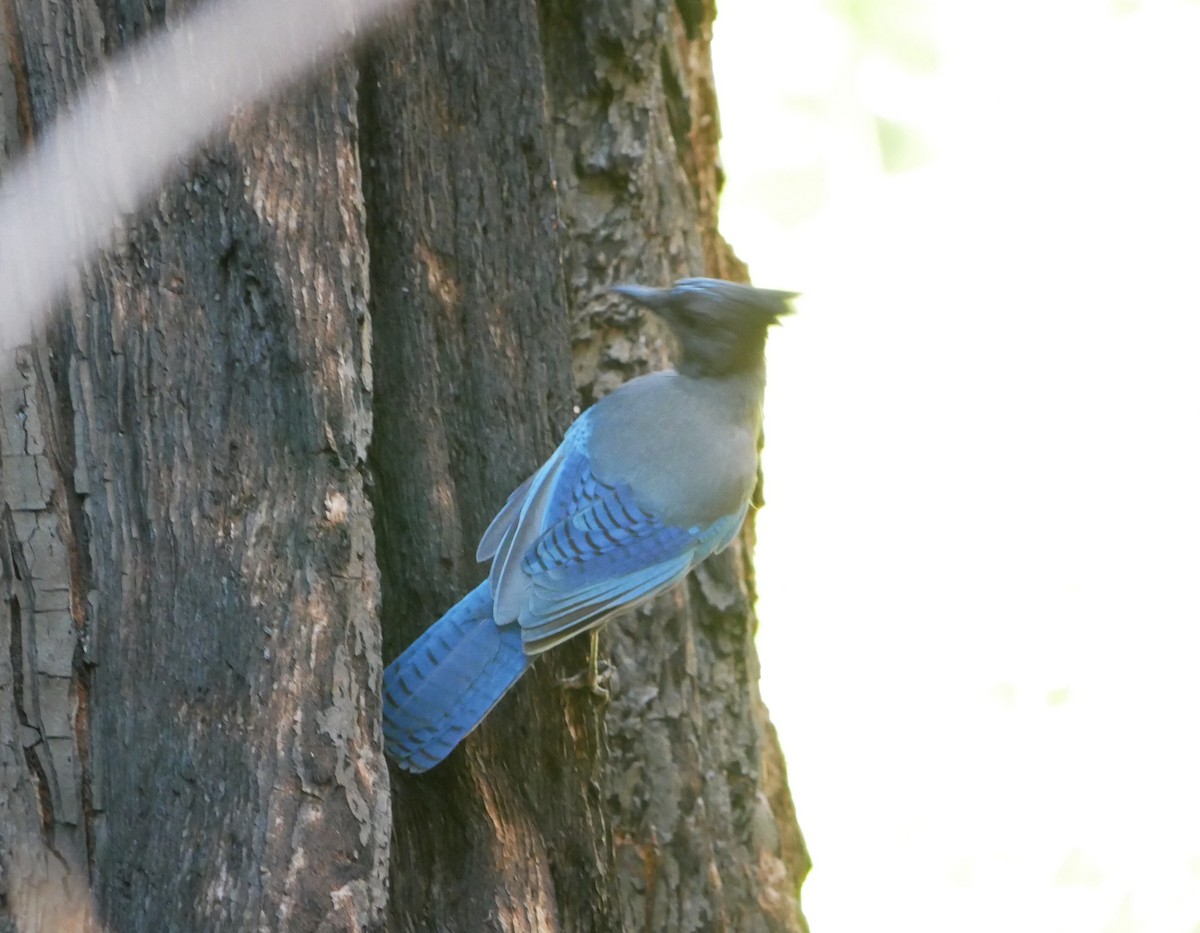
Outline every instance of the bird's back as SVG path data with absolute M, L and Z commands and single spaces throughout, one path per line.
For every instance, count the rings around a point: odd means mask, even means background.
M 720 516 L 737 512 L 749 498 L 756 482 L 758 437 L 761 423 L 762 375 L 748 374 L 719 379 L 696 379 L 673 372 L 659 372 L 635 379 L 598 403 L 590 412 L 589 454 L 596 477 L 607 483 L 626 483 L 637 497 L 639 506 L 670 524 L 686 527 L 712 522 Z

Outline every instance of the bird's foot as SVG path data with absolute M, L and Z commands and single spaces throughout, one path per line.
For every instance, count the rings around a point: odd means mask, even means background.
M 585 689 L 603 701 L 608 702 L 611 697 L 611 687 L 614 674 L 612 666 L 606 661 L 597 661 L 596 665 L 589 664 L 587 668 L 576 675 L 564 678 L 560 682 L 560 686 L 565 690 Z
M 594 627 L 589 634 L 588 664 L 584 671 L 577 675 L 561 680 L 564 689 L 586 689 L 605 702 L 609 701 L 611 694 L 610 690 L 613 674 L 611 665 L 606 661 L 601 661 L 599 657 L 599 632 Z

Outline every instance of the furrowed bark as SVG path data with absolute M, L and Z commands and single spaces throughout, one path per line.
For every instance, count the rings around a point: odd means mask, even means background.
M 808 864 L 774 734 L 758 696 L 751 529 L 680 588 L 607 626 L 600 643 L 614 670 L 611 703 L 561 684 L 586 664 L 586 638 L 550 653 L 444 764 L 422 777 L 387 771 L 380 746 L 378 687 L 382 667 L 484 575 L 472 556 L 480 534 L 509 492 L 551 452 L 579 409 L 668 358 L 664 331 L 606 292 L 617 281 L 663 284 L 688 273 L 741 279 L 745 271 L 716 232 L 719 129 L 708 54 L 712 4 L 614 1 L 421 2 L 272 102 L 242 110 L 150 202 L 131 212 L 115 245 L 79 277 L 49 325 L 0 349 L 0 930 L 804 930 L 797 893 Z M 110 56 L 164 25 L 164 7 L 135 1 L 0 3 L 0 167 L 36 139 Z

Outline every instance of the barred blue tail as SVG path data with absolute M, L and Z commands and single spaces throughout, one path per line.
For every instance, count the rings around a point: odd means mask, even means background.
M 518 625 L 498 626 L 493 620 L 493 600 L 489 583 L 485 581 L 446 613 L 383 672 L 383 727 L 386 749 L 404 771 L 422 773 L 440 762 L 480 721 L 529 667 L 532 660 L 524 652 Z

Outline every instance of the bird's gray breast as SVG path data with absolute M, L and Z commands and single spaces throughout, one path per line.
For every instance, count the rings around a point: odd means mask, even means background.
M 693 379 L 670 371 L 637 378 L 597 404 L 593 410 L 589 451 L 593 472 L 603 483 L 624 483 L 632 489 L 639 506 L 672 526 L 704 525 L 741 509 L 752 493 L 757 478 L 757 453 L 761 416 L 761 380 L 732 379 Z

